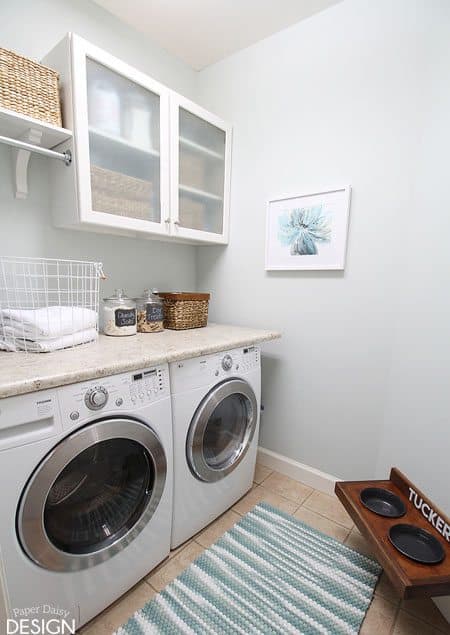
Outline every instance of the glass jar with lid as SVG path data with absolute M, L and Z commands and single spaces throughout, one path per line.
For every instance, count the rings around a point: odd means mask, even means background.
M 161 298 L 157 295 L 158 291 L 155 289 L 150 290 L 146 289 L 143 293 L 142 297 L 136 299 L 137 309 L 137 330 L 140 332 L 151 333 L 163 331 L 163 303 Z
M 104 334 L 112 336 L 122 336 L 135 335 L 137 331 L 136 322 L 136 305 L 135 301 L 127 296 L 123 289 L 116 289 L 111 297 L 103 299 Z

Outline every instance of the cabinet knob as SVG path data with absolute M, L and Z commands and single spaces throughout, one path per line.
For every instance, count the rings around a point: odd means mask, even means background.
M 180 224 L 181 223 L 177 220 L 175 220 L 174 223 L 174 225 L 179 226 Z
M 170 222 L 170 218 L 166 218 L 164 222 L 167 224 L 171 223 Z

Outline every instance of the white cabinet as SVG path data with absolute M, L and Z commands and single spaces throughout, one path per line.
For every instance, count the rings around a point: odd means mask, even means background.
M 48 55 L 45 61 L 59 72 L 62 91 L 63 115 L 66 125 L 73 128 L 73 186 L 57 166 L 53 166 L 54 212 L 55 222 L 58 226 L 121 232 L 144 232 L 167 237 L 170 229 L 166 219 L 170 216 L 169 188 L 169 89 L 75 35 L 70 35 Z
M 161 239 L 195 242 L 228 243 L 228 199 L 231 150 L 231 128 L 216 117 L 135 69 L 74 34 L 69 34 L 46 58 L 44 62 L 59 71 L 65 126 L 73 129 L 73 139 L 58 149 L 72 149 L 74 169 L 64 174 L 60 166 L 52 166 L 53 214 L 57 226 L 125 234 L 138 233 Z
M 172 93 L 171 98 L 171 205 L 175 235 L 185 239 L 203 240 L 213 243 L 228 243 L 228 221 L 231 155 L 231 126 L 187 99 Z

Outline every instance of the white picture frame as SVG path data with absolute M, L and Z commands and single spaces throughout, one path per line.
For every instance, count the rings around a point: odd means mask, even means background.
M 342 187 L 326 189 L 298 194 L 281 196 L 267 202 L 266 226 L 265 271 L 286 270 L 343 270 L 345 266 L 351 195 L 351 185 Z

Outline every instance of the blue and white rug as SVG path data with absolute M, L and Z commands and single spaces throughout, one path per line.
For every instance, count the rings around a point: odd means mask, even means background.
M 130 635 L 153 634 L 172 635 L 183 633 L 199 635 L 252 634 L 281 634 L 292 633 L 338 635 L 358 633 L 373 594 L 381 569 L 378 563 L 273 507 L 264 503 L 258 505 L 212 546 L 199 556 L 190 566 L 119 629 L 115 635 Z

